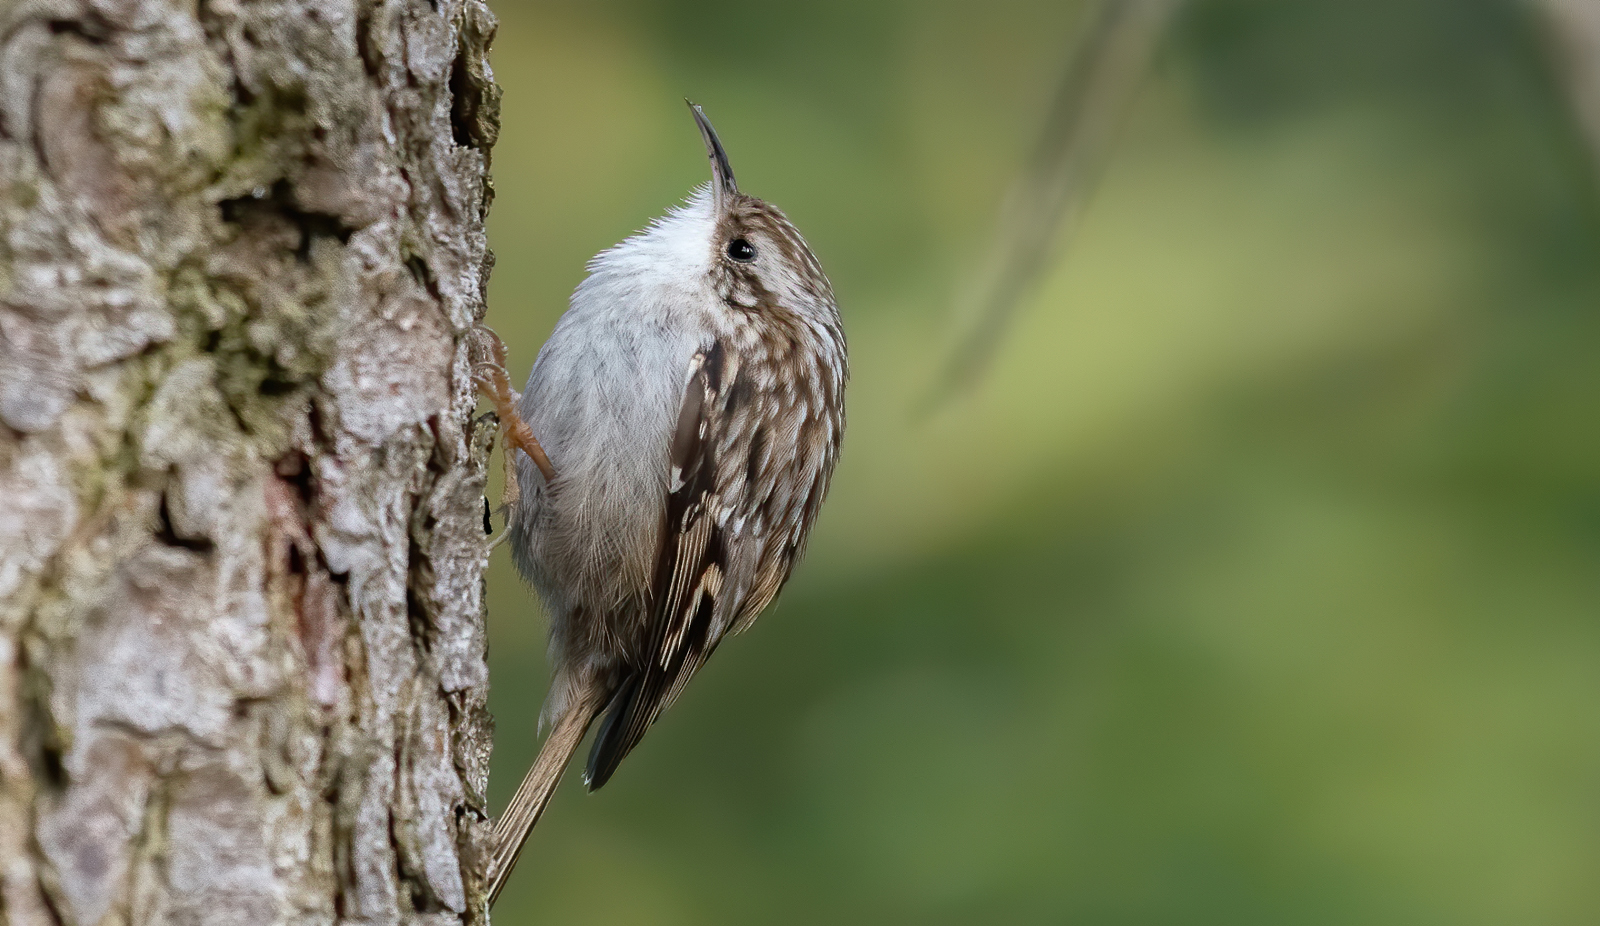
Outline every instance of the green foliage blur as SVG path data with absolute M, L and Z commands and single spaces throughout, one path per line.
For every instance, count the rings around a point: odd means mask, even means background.
M 490 323 L 506 338 L 519 385 L 592 254 L 630 234 L 708 177 L 702 147 L 681 98 L 702 103 L 722 134 L 743 187 L 788 211 L 833 276 L 853 349 L 848 434 L 832 497 L 803 564 L 776 609 L 721 651 L 600 793 L 567 779 L 494 914 L 498 924 L 1571 924 L 1600 922 L 1600 218 L 1595 172 L 1528 10 L 1512 0 L 1195 0 L 1166 37 L 1079 229 L 1028 302 L 983 384 L 929 419 L 913 412 L 959 330 L 952 308 L 979 268 L 1006 190 L 1029 151 L 1083 8 L 1060 0 L 753 3 L 501 1 L 493 65 L 506 94 L 495 175 Z M 541 614 L 502 549 L 490 576 L 496 810 L 533 757 L 546 675 Z

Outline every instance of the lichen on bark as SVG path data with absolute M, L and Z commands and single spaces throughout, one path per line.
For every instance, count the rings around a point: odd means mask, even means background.
M 486 57 L 495 22 L 481 0 L 20 0 L 0 6 L 0 919 L 13 924 L 486 922 L 471 862 L 486 825 L 487 671 L 484 658 L 482 494 L 491 428 L 475 420 L 471 352 L 490 260 L 483 232 L 498 98 Z

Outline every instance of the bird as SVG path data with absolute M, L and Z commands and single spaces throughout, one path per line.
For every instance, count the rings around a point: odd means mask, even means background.
M 549 730 L 534 764 L 493 829 L 485 883 L 492 904 L 591 724 L 600 718 L 583 774 L 589 791 L 601 788 L 725 638 L 748 628 L 774 600 L 801 558 L 835 470 L 845 425 L 846 342 L 832 285 L 803 236 L 778 208 L 739 189 L 724 146 L 701 107 L 686 100 L 710 160 L 712 179 L 641 231 L 595 256 L 533 367 L 509 430 L 526 438 L 513 474 L 521 488 L 507 516 L 513 559 L 547 610 L 553 679 L 540 720 Z

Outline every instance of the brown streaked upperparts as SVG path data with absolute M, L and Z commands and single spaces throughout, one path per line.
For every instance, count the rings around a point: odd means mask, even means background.
M 515 479 L 525 489 L 509 521 L 510 545 L 548 612 L 555 677 L 545 710 L 554 730 L 496 828 L 495 844 L 485 866 L 489 897 L 497 893 L 588 727 L 599 720 L 585 774 L 591 790 L 603 786 L 725 638 L 746 628 L 772 603 L 800 559 L 828 489 L 843 437 L 847 352 L 834 294 L 822 267 L 794 225 L 775 206 L 740 191 L 725 148 L 701 108 L 687 101 L 711 164 L 712 182 L 636 235 L 597 255 L 534 366 L 518 410 L 551 458 L 554 479 L 520 458 Z

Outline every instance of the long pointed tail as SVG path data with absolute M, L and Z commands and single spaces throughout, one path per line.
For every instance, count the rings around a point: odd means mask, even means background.
M 555 725 L 546 739 L 533 765 L 524 778 L 506 810 L 494 826 L 494 845 L 486 873 L 489 901 L 491 906 L 506 882 L 529 835 L 542 814 L 562 778 L 566 766 L 582 740 L 596 712 L 590 698 L 576 698 Z

